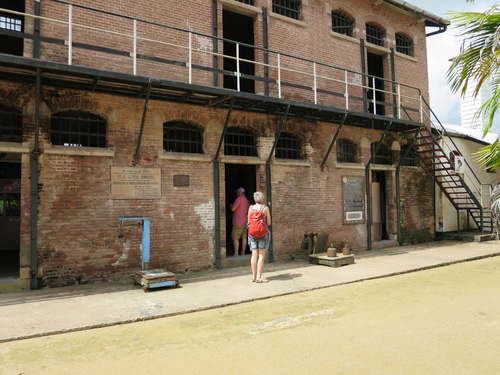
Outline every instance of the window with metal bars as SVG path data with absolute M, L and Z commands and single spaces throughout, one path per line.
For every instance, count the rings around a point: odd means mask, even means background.
M 251 131 L 236 127 L 229 127 L 226 132 L 224 140 L 224 154 L 227 155 L 250 156 L 257 156 L 257 152 L 255 135 Z
M 354 24 L 354 19 L 345 13 L 341 11 L 332 11 L 332 31 L 337 33 L 346 35 L 353 36 Z
M 203 153 L 203 133 L 201 128 L 192 124 L 180 121 L 174 121 L 170 122 L 164 123 L 163 128 L 163 140 L 164 150 L 168 152 L 197 153 Z
M 366 38 L 367 42 L 381 46 L 384 46 L 385 42 L 385 30 L 381 27 L 375 24 L 371 23 L 367 23 L 366 26 Z
M 281 133 L 276 146 L 276 150 L 275 157 L 281 159 L 294 159 L 298 160 L 303 158 L 302 151 L 302 143 L 299 137 L 293 134 L 285 132 Z
M 339 162 L 354 163 L 358 162 L 358 147 L 356 143 L 348 139 L 339 139 L 337 143 L 337 161 Z
M 401 157 L 400 164 L 403 166 L 416 166 L 417 164 L 417 155 L 416 148 L 411 144 L 405 144 L 401 146 L 400 157 Z
M 273 0 L 272 2 L 273 8 L 273 12 L 281 15 L 295 19 L 299 19 L 300 15 L 301 1 L 299 0 Z
M 412 39 L 405 35 L 400 33 L 396 33 L 396 50 L 397 52 L 411 56 L 413 55 L 413 43 Z
M 371 148 L 372 162 L 375 164 L 392 164 L 392 150 L 387 145 L 383 143 L 378 146 L 377 154 L 375 156 L 375 150 L 377 143 L 375 142 L 371 144 Z
M 100 117 L 91 113 L 71 110 L 57 113 L 51 117 L 51 142 L 55 145 L 61 145 L 71 147 L 106 147 L 106 121 Z
M 23 130 L 23 120 L 21 111 L 17 110 L 17 109 L 5 106 L 0 106 L 0 141 L 9 142 L 22 142 Z
M 12 31 L 16 31 L 21 32 L 22 30 L 22 19 L 16 18 L 14 18 L 10 16 L 0 15 L 0 29 L 2 29 Z
M 236 0 L 236 1 L 244 3 L 250 5 L 254 6 L 254 2 L 256 1 L 252 0 Z

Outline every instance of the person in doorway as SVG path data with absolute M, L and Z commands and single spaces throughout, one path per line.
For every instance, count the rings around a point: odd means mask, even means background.
M 263 283 L 268 281 L 263 278 L 263 271 L 266 254 L 269 248 L 270 239 L 269 228 L 271 224 L 271 217 L 269 207 L 266 207 L 263 193 L 259 192 L 255 192 L 254 195 L 255 205 L 250 206 L 248 213 L 248 240 L 252 254 L 251 258 L 252 282 Z
M 245 254 L 247 243 L 247 215 L 250 203 L 249 202 L 245 195 L 245 190 L 242 186 L 236 190 L 237 194 L 237 197 L 234 202 L 231 206 L 231 210 L 233 214 L 232 222 L 233 226 L 232 229 L 232 237 L 234 249 L 234 256 L 238 256 L 240 252 L 240 238 L 241 240 L 241 255 Z

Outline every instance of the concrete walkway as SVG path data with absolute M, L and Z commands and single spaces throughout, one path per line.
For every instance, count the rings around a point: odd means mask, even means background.
M 268 265 L 266 275 L 270 282 L 265 284 L 252 283 L 248 267 L 244 267 L 187 275 L 181 282 L 182 288 L 155 291 L 146 293 L 139 288 L 121 284 L 95 284 L 0 295 L 0 342 L 125 323 L 196 311 L 331 286 L 389 276 L 493 256 L 500 256 L 500 241 L 474 242 L 451 242 L 447 241 L 361 253 L 356 256 L 356 264 L 338 268 L 311 265 L 303 261 L 297 261 Z

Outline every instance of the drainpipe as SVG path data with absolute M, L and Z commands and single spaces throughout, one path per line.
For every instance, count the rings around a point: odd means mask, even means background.
M 39 168 L 39 157 L 40 153 L 39 142 L 39 129 L 40 107 L 41 85 L 41 73 L 40 68 L 36 68 L 36 75 L 35 104 L 34 123 L 35 127 L 34 148 L 30 156 L 31 197 L 31 211 L 30 234 L 30 263 L 31 267 L 30 274 L 30 289 L 38 289 L 38 269 L 37 248 L 38 226 L 38 182 L 39 176 L 38 172 Z
M 33 54 L 33 58 L 40 58 L 40 38 L 39 40 L 41 28 L 40 27 L 40 19 L 35 17 L 34 22 L 34 33 Z M 35 0 L 34 3 L 34 11 L 36 16 L 40 16 L 41 14 L 41 0 Z
M 213 86 L 218 88 L 219 84 L 219 75 L 218 71 L 219 67 L 219 55 L 218 57 L 219 40 L 217 39 L 218 35 L 218 0 L 212 0 L 212 34 L 214 38 L 212 38 L 214 55 L 213 58 L 213 69 L 214 67 L 213 76 Z
M 443 25 L 445 26 L 440 26 L 438 30 L 430 33 L 426 34 L 426 37 L 428 37 L 442 33 L 446 32 L 447 30 L 448 25 Z

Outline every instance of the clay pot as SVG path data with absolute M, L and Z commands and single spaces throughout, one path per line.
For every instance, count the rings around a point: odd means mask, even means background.
M 351 253 L 351 249 L 348 247 L 344 247 L 342 250 L 342 254 L 345 256 L 350 255 Z
M 330 257 L 336 257 L 337 249 L 335 248 L 331 248 L 331 247 L 327 249 L 327 256 Z

